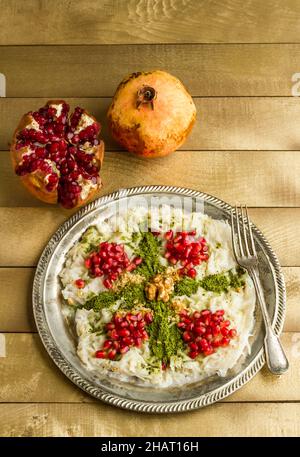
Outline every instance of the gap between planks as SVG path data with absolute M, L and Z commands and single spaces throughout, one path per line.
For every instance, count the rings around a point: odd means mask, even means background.
M 32 310 L 32 300 L 31 295 L 33 278 L 35 272 L 35 268 L 18 268 L 14 267 L 6 268 L 2 267 L 0 270 L 0 283 L 6 286 L 0 288 L 0 331 L 6 333 L 27 333 L 36 332 L 36 327 L 34 321 Z M 284 328 L 284 332 L 295 332 L 300 331 L 299 297 L 300 291 L 300 267 L 283 267 L 283 273 L 285 278 L 287 293 L 287 306 L 285 323 Z
M 300 432 L 300 403 L 269 403 L 218 403 L 199 410 L 178 414 L 154 415 L 136 413 L 111 407 L 100 403 L 94 404 L 0 404 L 0 431 L 2 436 L 122 436 L 126 437 L 137 436 L 149 436 L 149 430 L 152 436 L 217 436 L 277 436 L 298 436 Z
M 299 150 L 300 140 L 300 130 L 297 125 L 300 117 L 300 105 L 297 97 L 221 98 L 207 98 L 195 99 L 196 106 L 198 111 L 198 117 L 194 127 L 184 146 L 184 149 L 193 150 L 251 150 Z M 48 99 L 10 99 L 0 98 L 0 125 L 4 126 L 0 133 L 0 149 L 5 150 L 12 138 L 12 134 L 22 114 L 40 106 Z M 67 100 L 72 107 L 79 104 L 95 115 L 98 120 L 103 122 L 102 136 L 106 144 L 107 149 L 120 150 L 109 134 L 106 120 L 106 114 L 111 98 L 68 98 Z
M 54 401 L 58 403 L 73 402 L 93 403 L 98 401 L 76 386 L 58 369 L 50 358 L 37 334 L 5 334 L 6 348 L 6 357 L 0 358 L 1 373 L 0 396 L 0 402 L 40 402 L 50 403 Z M 225 403 L 235 402 L 253 402 L 300 401 L 300 379 L 298 374 L 300 367 L 300 332 L 281 334 L 281 340 L 290 362 L 290 369 L 285 375 L 278 377 L 272 375 L 265 366 L 252 380 L 231 396 L 226 398 Z
M 0 265 L 5 265 L 21 267 L 23 265 L 36 265 L 40 255 L 46 243 L 58 227 L 68 218 L 74 214 L 74 211 L 63 210 L 59 208 L 41 207 L 0 207 L 0 219 L 2 222 L 0 229 L 0 237 L 2 241 L 2 248 L 0 252 Z M 250 218 L 265 235 L 277 255 L 282 266 L 286 265 L 299 266 L 300 252 L 299 236 L 300 218 L 300 208 L 249 208 Z M 30 236 L 33 227 L 39 227 L 34 233 L 34 237 Z M 22 249 L 18 249 L 21 244 Z
M 164 69 L 181 79 L 194 97 L 253 97 L 292 96 L 292 88 L 296 81 L 292 82 L 292 76 L 296 73 L 300 58 L 300 46 L 296 44 L 287 46 L 278 45 L 268 46 L 262 45 L 213 45 L 183 44 L 167 45 L 150 44 L 141 46 L 137 45 L 121 46 L 101 45 L 90 50 L 85 46 L 48 46 L 1 47 L 1 71 L 7 79 L 7 97 L 25 98 L 42 97 L 48 94 L 56 97 L 105 97 L 112 96 L 123 77 L 138 70 L 148 71 L 157 68 Z
M 165 158 L 147 160 L 122 151 L 106 153 L 101 175 L 104 185 L 101 194 L 106 194 L 118 189 L 132 186 L 157 184 L 166 185 L 179 184 L 183 187 L 188 187 L 214 195 L 230 203 L 234 204 L 237 198 L 241 201 L 247 202 L 249 207 L 300 207 L 300 155 L 298 151 L 281 152 L 269 151 L 263 151 L 259 153 L 255 151 L 242 152 L 238 151 L 184 151 L 180 150 Z M 34 198 L 21 184 L 20 179 L 14 174 L 9 151 L 0 151 L 0 207 L 49 206 Z M 265 172 L 268 168 L 268 180 L 265 179 Z M 249 191 L 255 185 L 255 192 Z M 183 165 L 188 170 L 187 174 L 183 169 Z M 199 172 L 203 169 L 204 173 Z

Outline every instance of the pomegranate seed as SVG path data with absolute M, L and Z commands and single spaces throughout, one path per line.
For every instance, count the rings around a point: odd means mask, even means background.
M 123 337 L 127 337 L 130 336 L 130 331 L 126 329 L 123 329 L 119 331 L 119 335 Z
M 108 289 L 111 289 L 112 287 L 112 282 L 109 280 L 111 279 L 105 278 L 103 282 L 104 286 Z
M 192 278 L 195 278 L 197 274 L 196 270 L 194 268 L 190 268 L 187 273 L 188 276 Z
M 236 329 L 232 329 L 229 331 L 229 335 L 227 335 L 231 338 L 233 338 L 237 336 L 237 332 Z
M 111 331 L 110 338 L 113 340 L 119 340 L 119 334 L 116 329 L 114 329 Z
M 192 352 L 188 352 L 190 353 L 188 354 L 190 358 L 195 359 L 199 354 L 199 352 L 197 351 L 190 351 Z
M 140 265 L 142 263 L 143 259 L 140 257 L 135 257 L 133 261 L 136 266 Z
M 124 344 L 130 346 L 132 345 L 134 341 L 131 337 L 129 337 L 125 338 L 127 337 L 123 338 L 123 340 L 122 340 Z
M 201 335 L 205 333 L 206 331 L 205 326 L 198 326 L 194 328 L 194 330 L 197 335 Z
M 211 315 L 211 312 L 209 310 L 205 309 L 206 310 L 202 310 L 201 313 L 201 317 L 206 317 Z
M 184 328 L 186 328 L 186 324 L 184 322 L 180 322 L 177 324 L 178 328 L 186 329 Z
M 144 317 L 146 323 L 149 324 L 153 322 L 153 317 L 152 313 L 148 312 L 147 312 Z
M 171 264 L 175 265 L 177 263 L 177 259 L 175 257 L 171 257 L 168 259 Z
M 165 239 L 169 241 L 170 240 L 173 238 L 173 232 L 174 231 L 170 230 L 166 232 L 164 238 L 165 236 Z
M 226 346 L 230 343 L 230 339 L 226 337 L 223 337 L 221 341 L 221 345 L 225 347 Z
M 215 313 L 216 316 L 223 316 L 225 313 L 225 311 L 223 310 L 217 310 Z
M 191 341 L 192 337 L 190 333 L 186 331 L 183 333 L 183 339 L 186 343 L 187 342 Z
M 84 263 L 86 268 L 89 269 L 90 269 L 91 265 L 91 258 L 85 259 L 85 262 Z
M 99 350 L 97 352 L 96 350 L 95 357 L 98 358 L 106 358 L 107 355 L 105 351 Z
M 106 328 L 107 330 L 111 330 L 115 329 L 115 324 L 114 324 L 111 322 L 106 324 Z
M 113 345 L 112 343 L 113 348 L 117 351 L 120 349 L 120 343 L 117 341 L 113 341 Z
M 221 333 L 225 338 L 229 333 L 229 329 L 227 327 L 223 327 L 222 329 L 221 327 Z
M 110 360 L 114 360 L 116 356 L 117 352 L 115 349 L 113 349 L 109 351 L 107 355 Z
M 103 345 L 103 349 L 107 349 L 111 348 L 113 344 L 111 340 L 105 340 L 104 344 Z
M 228 320 L 226 320 L 222 322 L 221 325 L 222 328 L 230 326 L 230 321 Z
M 124 346 L 120 349 L 120 353 L 123 354 L 124 354 L 129 351 L 129 346 Z
M 194 342 L 192 342 L 188 344 L 189 348 L 193 351 L 197 351 L 198 349 L 198 345 Z
M 128 322 L 126 321 L 124 321 L 120 323 L 120 327 L 123 328 L 125 328 L 129 326 Z
M 80 289 L 84 288 L 85 286 L 85 281 L 82 279 L 77 279 L 75 282 L 76 287 Z

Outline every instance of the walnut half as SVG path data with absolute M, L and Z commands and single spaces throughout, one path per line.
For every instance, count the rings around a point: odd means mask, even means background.
M 164 302 L 168 302 L 172 293 L 174 289 L 174 283 L 177 278 L 175 278 L 174 270 L 168 269 L 162 274 L 158 274 L 153 277 L 151 282 L 148 282 L 145 287 L 145 292 L 148 299 L 152 301 L 155 300 L 160 300 Z

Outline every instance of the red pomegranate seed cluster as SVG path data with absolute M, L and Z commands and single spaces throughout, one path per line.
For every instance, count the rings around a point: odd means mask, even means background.
M 98 250 L 91 253 L 85 261 L 85 265 L 91 276 L 96 277 L 104 276 L 103 285 L 109 289 L 112 287 L 112 282 L 116 280 L 123 271 L 132 271 L 142 262 L 142 258 L 136 256 L 131 262 L 129 259 L 122 244 L 103 242 L 101 242 Z
M 186 231 L 178 232 L 174 234 L 172 230 L 170 230 L 163 235 L 167 241 L 166 246 L 166 251 L 165 256 L 171 264 L 175 265 L 179 261 L 182 267 L 178 270 L 180 274 L 195 278 L 197 273 L 194 266 L 200 265 L 203 261 L 207 261 L 209 257 L 208 252 L 208 247 L 205 238 L 201 237 L 197 240 L 195 239 L 196 231 Z
M 237 335 L 237 331 L 234 329 L 229 329 L 230 321 L 224 319 L 224 310 L 219 310 L 214 313 L 207 309 L 200 312 L 197 311 L 190 315 L 186 310 L 181 311 L 180 316 L 180 322 L 176 325 L 183 331 L 182 338 L 189 348 L 189 357 L 193 359 L 201 354 L 205 356 L 213 354 L 218 347 L 225 347 L 229 345 L 231 339 L 232 339 Z
M 151 323 L 153 319 L 152 313 L 148 312 L 144 314 L 141 312 L 134 314 L 129 312 L 123 315 L 116 313 L 110 323 L 106 324 L 107 339 L 104 341 L 103 348 L 100 350 L 96 351 L 95 356 L 97 358 L 114 360 L 129 351 L 130 347 L 136 347 L 140 348 L 145 340 L 149 338 L 148 334 L 145 327 Z
M 58 189 L 58 200 L 65 208 L 71 208 L 76 205 L 82 190 L 82 180 L 89 180 L 95 185 L 99 178 L 99 165 L 95 159 L 95 153 L 86 153 L 86 148 L 90 149 L 99 144 L 98 135 L 100 131 L 100 124 L 95 122 L 83 129 L 77 134 L 75 132 L 84 110 L 78 106 L 68 120 L 69 107 L 68 103 L 61 103 L 61 112 L 58 117 L 58 110 L 53 106 L 47 105 L 34 112 L 27 113 L 38 123 L 39 130 L 25 128 L 19 132 L 17 138 L 16 149 L 28 148 L 28 153 L 23 153 L 22 160 L 16 168 L 16 174 L 21 176 L 38 171 L 44 176 L 45 187 L 48 192 Z

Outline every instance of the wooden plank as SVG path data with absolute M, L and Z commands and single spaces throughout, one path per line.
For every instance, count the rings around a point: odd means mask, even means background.
M 55 366 L 44 349 L 37 334 L 11 334 L 5 334 L 6 346 L 6 357 L 0 359 L 1 374 L 0 395 L 0 402 L 10 403 L 17 402 L 41 402 L 45 403 L 58 402 L 92 402 L 96 401 L 71 383 Z M 300 379 L 298 375 L 300 368 L 300 333 L 285 333 L 282 337 L 282 342 L 286 350 L 290 363 L 290 370 L 283 377 L 275 377 L 265 368 L 240 390 L 225 400 L 227 402 L 246 402 L 253 401 L 257 402 L 274 401 L 300 401 Z
M 300 105 L 297 97 L 268 97 L 250 98 L 246 97 L 234 98 L 195 98 L 195 102 L 198 112 L 198 119 L 191 134 L 182 149 L 187 150 L 298 150 L 300 142 L 300 131 L 299 127 L 300 111 Z M 22 114 L 43 105 L 46 99 L 12 98 L 0 98 L 0 123 L 3 127 L 0 132 L 0 149 L 5 150 L 11 139 L 12 134 Z M 107 149 L 118 149 L 107 131 L 106 118 L 106 112 L 111 100 L 107 98 L 79 98 L 67 100 L 72 106 L 80 105 L 86 108 L 103 123 L 103 137 L 106 142 Z
M 31 298 L 32 282 L 35 270 L 34 268 L 0 268 L 0 283 L 4 285 L 0 289 L 0 332 L 36 332 L 32 311 L 32 302 Z M 299 295 L 300 291 L 300 267 L 284 267 L 283 272 L 285 277 L 287 292 L 287 311 L 284 329 L 287 332 L 293 332 L 300 331 Z
M 2 436 L 23 436 L 27 437 L 48 436 L 64 437 L 81 436 L 129 437 L 140 436 L 170 437 L 189 436 L 200 437 L 265 436 L 276 437 L 299 436 L 300 430 L 300 403 L 238 404 L 228 404 L 224 403 L 214 405 L 197 411 L 179 414 L 158 415 L 142 414 L 117 409 L 106 405 L 98 404 L 0 404 L 0 432 Z
M 35 269 L 31 268 L 0 268 L 0 282 L 2 286 L 0 289 L 0 332 L 29 332 L 36 331 L 32 310 L 32 285 Z
M 171 0 L 148 1 L 144 0 L 86 0 L 83 4 L 73 0 L 66 2 L 54 0 L 50 3 L 45 0 L 28 0 L 21 4 L 16 0 L 0 0 L 1 15 L 0 22 L 0 42 L 4 44 L 83 44 L 144 43 L 155 42 L 162 43 L 179 42 L 299 42 L 298 26 L 300 18 L 300 6 L 298 0 L 287 0 L 274 4 L 272 0 L 244 2 L 243 0 L 227 0 L 222 2 L 222 8 L 218 2 Z M 33 28 L 32 18 L 36 18 Z
M 182 44 L 170 45 L 163 45 L 91 46 L 9 46 L 1 48 L 1 72 L 6 76 L 7 86 L 7 97 L 89 97 L 112 96 L 122 77 L 136 71 L 149 71 L 160 67 L 175 75 L 183 81 L 193 96 L 291 96 L 292 76 L 300 68 L 300 44 L 204 45 L 195 44 L 187 45 Z
M 234 204 L 238 195 L 240 200 L 246 202 L 250 206 L 279 207 L 289 207 L 300 206 L 300 155 L 298 151 L 250 151 L 246 153 L 242 151 L 178 151 L 172 155 L 161 159 L 146 160 L 124 152 L 107 152 L 102 172 L 102 177 L 104 184 L 101 195 L 132 185 L 149 185 L 153 184 L 168 185 L 179 184 L 183 187 L 190 187 L 196 190 L 201 190 Z M 0 206 L 49 206 L 35 198 L 23 188 L 18 177 L 14 174 L 10 158 L 9 152 L 3 150 L 0 154 Z M 268 168 L 268 180 L 264 175 Z M 183 172 L 183 164 L 188 173 Z M 256 192 L 248 191 L 254 187 Z
M 64 220 L 72 214 L 72 211 L 69 212 L 56 207 L 36 208 L 26 207 L 28 208 L 17 207 L 19 208 L 0 208 L 0 218 L 1 222 L 0 233 L 0 238 L 2 241 L 2 248 L 0 254 L 0 266 L 35 266 L 43 248 L 53 233 Z M 265 234 L 278 256 L 283 266 L 299 266 L 300 250 L 299 238 L 300 216 L 300 208 L 251 208 L 250 214 L 254 222 Z

